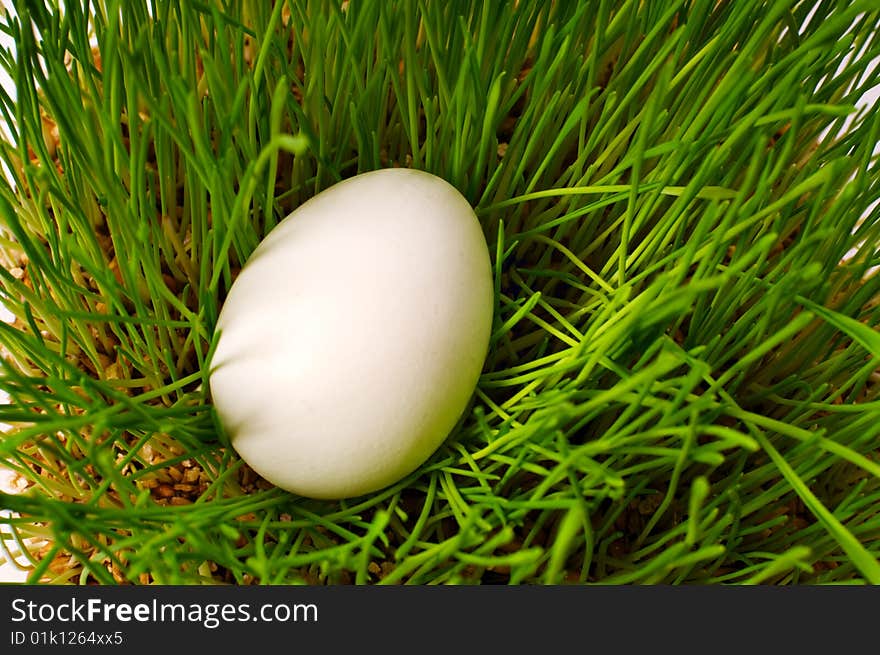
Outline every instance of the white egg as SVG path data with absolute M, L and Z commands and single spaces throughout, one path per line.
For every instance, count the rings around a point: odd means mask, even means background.
M 354 176 L 316 195 L 278 224 L 252 254 L 232 286 L 218 319 L 219 339 L 210 370 L 210 387 L 217 413 L 236 451 L 258 473 L 278 487 L 313 498 L 337 499 L 369 493 L 395 483 L 421 465 L 447 438 L 472 396 L 487 353 L 493 314 L 493 279 L 486 240 L 471 206 L 453 186 L 432 174 L 408 169 L 386 169 Z

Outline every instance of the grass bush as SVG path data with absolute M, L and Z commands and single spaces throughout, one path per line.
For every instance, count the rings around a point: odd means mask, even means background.
M 59 9 L 52 0 L 19 0 L 0 26 L 17 47 L 0 58 L 17 91 L 0 99 L 9 134 L 0 147 L 8 178 L 0 182 L 0 295 L 16 322 L 0 325 L 4 422 L 0 458 L 26 481 L 25 493 L 0 495 L 0 505 L 15 511 L 4 546 L 11 553 L 32 537 L 43 545 L 24 549 L 32 582 L 77 583 L 876 583 L 880 582 L 880 339 L 879 248 L 878 108 L 855 109 L 864 92 L 880 83 L 880 10 L 868 0 L 620 0 L 484 2 L 367 1 L 103 0 Z M 352 174 L 389 166 L 421 168 L 448 179 L 474 204 L 492 251 L 496 292 L 492 346 L 472 405 L 444 446 L 414 474 L 378 494 L 337 502 L 306 500 L 271 487 L 241 463 L 219 429 L 205 384 L 218 308 L 246 257 L 281 218 L 315 193 Z

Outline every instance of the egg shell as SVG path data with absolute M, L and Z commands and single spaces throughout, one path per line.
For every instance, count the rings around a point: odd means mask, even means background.
M 312 498 L 335 499 L 357 496 L 382 489 L 417 469 L 442 443 L 462 415 L 474 391 L 488 350 L 493 314 L 493 278 L 486 240 L 472 207 L 454 187 L 437 176 L 411 169 L 384 169 L 351 177 L 314 196 L 277 225 L 253 252 L 229 291 L 218 319 L 220 333 L 209 376 L 214 406 L 235 450 L 260 475 L 281 488 Z

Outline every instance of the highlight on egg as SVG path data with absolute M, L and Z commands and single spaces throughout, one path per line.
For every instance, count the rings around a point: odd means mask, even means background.
M 425 462 L 445 440 L 466 408 L 476 386 L 488 350 L 493 314 L 493 280 L 487 242 L 472 207 L 451 184 L 427 172 L 394 168 L 360 174 L 324 190 L 291 213 L 255 249 L 231 287 L 218 318 L 219 337 L 208 377 L 215 408 L 235 450 L 257 473 L 281 488 L 312 498 L 339 499 L 374 492 L 401 480 Z

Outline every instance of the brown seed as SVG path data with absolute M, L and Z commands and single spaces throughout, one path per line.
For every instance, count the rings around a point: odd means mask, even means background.
M 106 380 L 121 379 L 122 375 L 120 367 L 118 363 L 114 363 L 104 369 L 104 376 Z
M 124 286 L 122 275 L 120 269 L 118 260 L 114 257 L 109 264 L 108 267 L 111 272 L 114 276 L 120 286 Z
M 127 582 L 122 572 L 115 563 L 111 567 L 111 572 L 114 579 L 117 583 L 121 584 Z
M 180 506 L 185 505 L 192 504 L 192 501 L 186 498 L 178 496 L 170 498 L 170 504 L 173 505 Z
M 94 64 L 96 69 L 100 72 L 102 71 L 102 62 L 100 50 L 96 45 L 92 49 L 92 55 Z
M 156 490 L 156 492 L 160 497 L 169 498 L 174 496 L 175 494 L 174 490 L 172 486 L 168 484 L 160 484 Z

